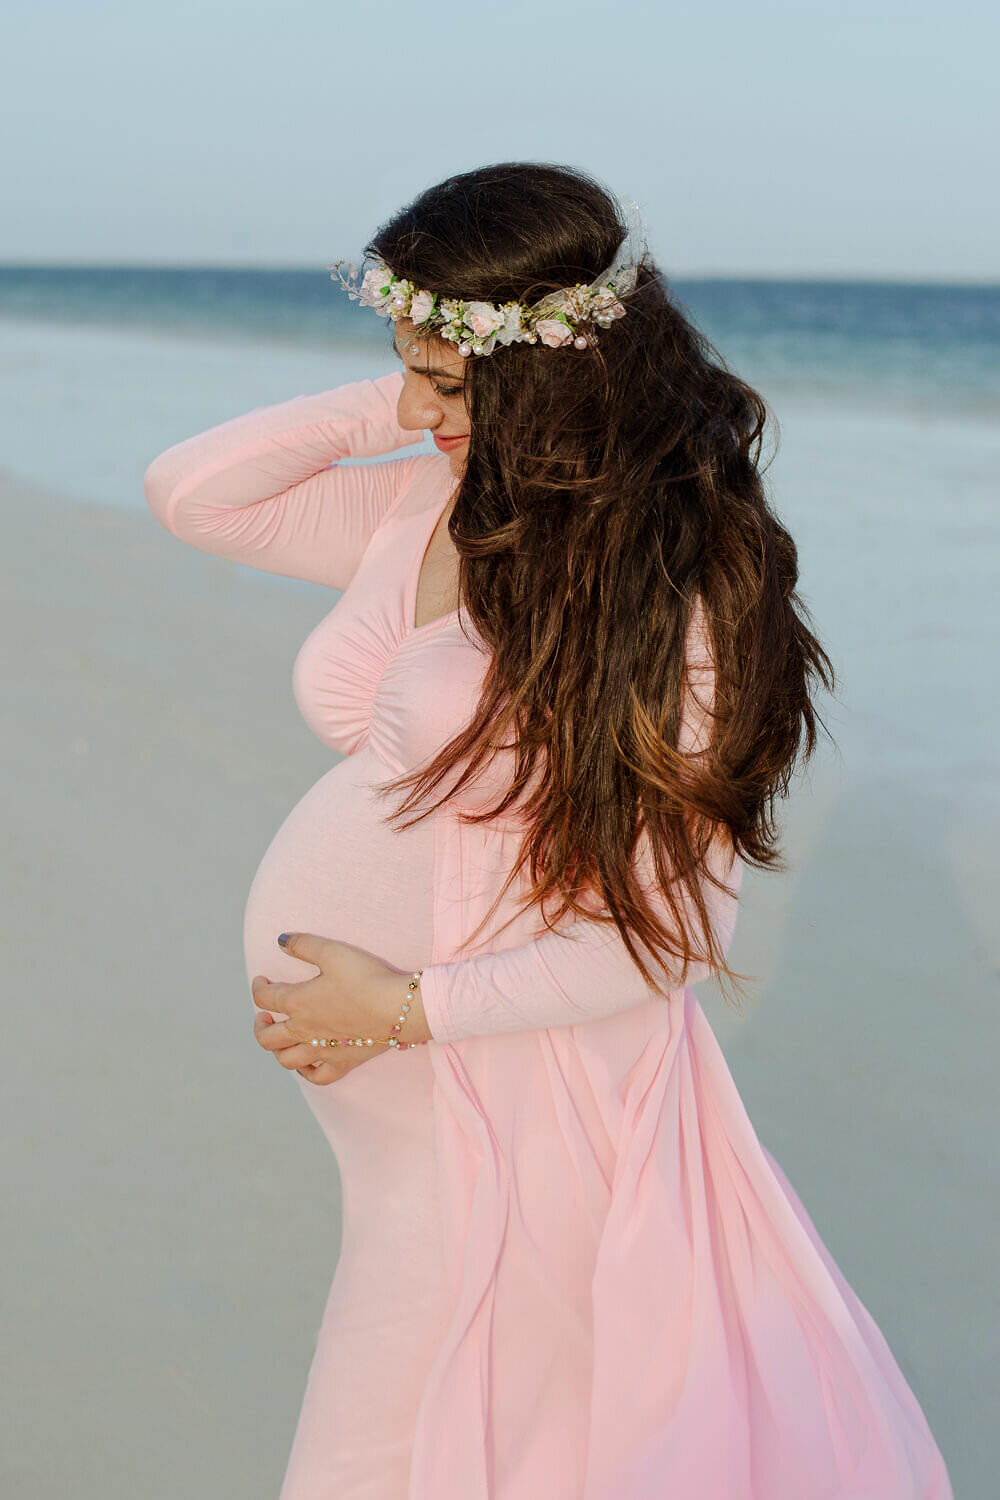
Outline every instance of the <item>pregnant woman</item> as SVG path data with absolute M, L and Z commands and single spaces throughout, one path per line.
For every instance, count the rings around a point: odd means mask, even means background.
M 372 239 L 366 276 L 340 280 L 387 321 L 400 369 L 249 412 L 170 447 L 146 470 L 145 493 L 155 517 L 178 538 L 207 552 L 344 591 L 298 653 L 293 690 L 308 725 L 341 757 L 295 807 L 264 854 L 245 907 L 245 954 L 259 1044 L 296 1081 L 337 1157 L 343 1185 L 343 1245 L 318 1337 L 280 1500 L 946 1500 L 952 1490 L 920 1407 L 873 1320 L 846 1282 L 781 1169 L 758 1139 L 691 985 L 711 974 L 739 980 L 726 963 L 744 865 L 777 863 L 774 804 L 817 736 L 812 689 L 834 675 L 796 594 L 796 547 L 766 502 L 758 463 L 767 409 L 682 315 L 633 224 L 601 185 L 571 169 L 511 163 L 462 174 L 424 192 Z M 411 447 L 428 430 L 437 450 L 341 465 Z

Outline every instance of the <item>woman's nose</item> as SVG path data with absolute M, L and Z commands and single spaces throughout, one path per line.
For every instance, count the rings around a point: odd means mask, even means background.
M 399 397 L 397 405 L 397 420 L 401 428 L 409 430 L 435 429 L 442 419 L 441 409 L 436 403 L 411 391 L 407 391 L 405 386 Z

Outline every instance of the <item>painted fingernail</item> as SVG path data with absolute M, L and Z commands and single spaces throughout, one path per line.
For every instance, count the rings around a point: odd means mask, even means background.
M 290 934 L 286 933 L 282 933 L 277 937 L 278 944 L 284 947 L 289 940 Z

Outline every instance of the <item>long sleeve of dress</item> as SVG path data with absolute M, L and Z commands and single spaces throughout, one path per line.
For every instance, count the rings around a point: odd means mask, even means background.
M 170 533 L 192 546 L 268 572 L 318 582 L 340 590 L 346 588 L 373 533 L 416 467 L 428 459 L 422 454 L 370 465 L 341 466 L 339 459 L 372 457 L 420 442 L 421 434 L 400 427 L 394 414 L 403 376 L 395 371 L 374 380 L 367 379 L 255 409 L 177 443 L 157 456 L 145 471 L 142 487 L 151 512 Z
M 424 967 L 419 987 L 432 1040 L 448 1042 L 483 1034 L 566 1026 L 599 1019 L 649 1001 L 659 992 L 646 984 L 613 924 L 578 918 L 561 931 L 549 931 L 534 940 L 499 951 Z M 714 694 L 714 665 L 700 595 L 692 615 L 687 644 L 688 681 L 677 746 L 685 754 L 698 754 L 709 745 Z M 723 953 L 727 952 L 735 927 L 743 865 L 724 838 L 715 839 L 707 858 L 709 871 L 727 884 L 723 891 L 704 878 L 702 888 L 713 931 Z M 651 876 L 651 859 L 639 855 L 636 866 L 648 896 L 664 920 L 670 919 L 670 910 Z M 712 972 L 706 962 L 694 961 L 677 981 L 678 988 L 698 983 Z M 691 900 L 679 894 L 679 903 L 694 915 Z
M 451 1042 L 476 1035 L 567 1026 L 603 1018 L 649 1001 L 658 993 L 644 982 L 615 926 L 578 918 L 563 931 L 548 931 L 535 940 L 494 953 L 424 967 L 420 982 L 421 996 L 432 1040 Z M 712 929 L 724 953 L 728 949 L 735 926 L 743 863 L 723 854 L 720 844 L 710 862 L 712 871 L 728 882 L 728 896 L 706 881 L 703 893 L 712 918 Z M 711 971 L 706 962 L 692 962 L 683 980 L 685 988 L 708 977 Z M 664 903 L 660 916 L 670 915 Z

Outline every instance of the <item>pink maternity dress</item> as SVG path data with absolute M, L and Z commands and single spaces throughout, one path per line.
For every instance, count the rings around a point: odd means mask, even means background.
M 318 972 L 277 948 L 278 932 L 298 929 L 348 941 L 405 970 L 423 966 L 422 992 L 433 1039 L 427 1046 L 376 1054 L 338 1083 L 320 1088 L 291 1073 L 335 1152 L 343 1185 L 343 1248 L 323 1315 L 280 1500 L 951 1500 L 948 1475 L 922 1412 L 875 1323 L 840 1273 L 787 1179 L 757 1137 L 690 983 L 665 999 L 646 989 L 613 927 L 579 918 L 547 933 L 534 911 L 496 932 L 517 907 L 516 885 L 475 947 L 459 952 L 511 869 L 519 835 L 514 817 L 471 828 L 457 814 L 492 802 L 505 774 L 500 761 L 442 810 L 402 833 L 389 829 L 375 786 L 423 761 L 467 721 L 479 696 L 486 649 L 461 611 L 414 626 L 417 574 L 454 484 L 446 457 L 420 452 L 365 466 L 338 463 L 414 445 L 394 415 L 402 378 L 398 372 L 253 410 L 170 447 L 149 466 L 143 484 L 151 512 L 175 536 L 199 549 L 345 592 L 300 648 L 292 687 L 307 724 L 341 757 L 298 802 L 269 844 L 252 883 L 245 914 L 246 974 L 298 982 Z M 732 939 L 741 870 L 719 863 L 730 892 L 706 891 L 723 945 Z M 695 752 L 704 742 L 706 699 L 688 696 L 680 748 Z M 695 683 L 712 681 L 705 634 L 696 623 L 689 642 Z

